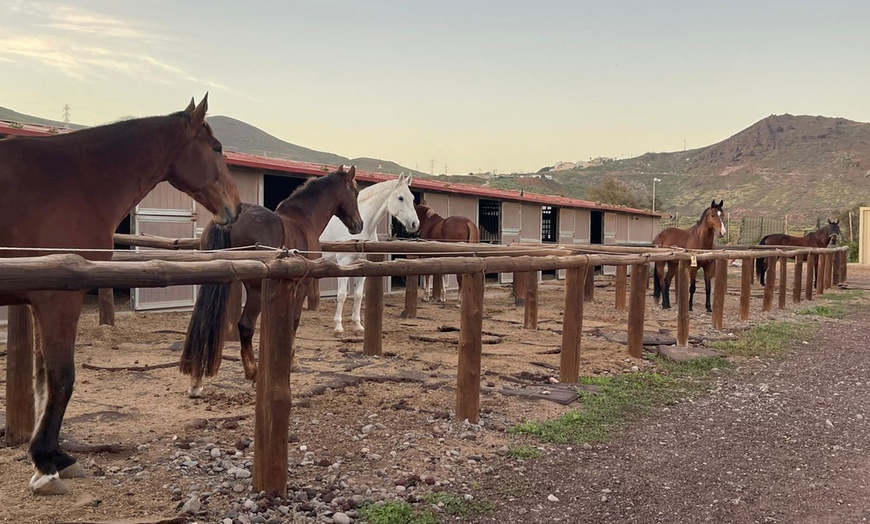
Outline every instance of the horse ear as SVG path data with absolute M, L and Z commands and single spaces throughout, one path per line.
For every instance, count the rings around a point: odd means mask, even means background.
M 408 186 L 410 186 L 412 182 L 412 174 L 409 173 L 406 177 L 406 181 Z
M 723 206 L 724 201 L 725 200 L 721 199 L 717 207 L 721 209 Z
M 838 225 L 840 223 L 840 219 L 838 218 L 835 223 L 836 224 Z
M 188 113 L 192 113 L 193 112 L 195 108 L 195 104 L 194 99 L 192 96 L 189 104 L 184 111 L 184 112 Z
M 716 201 L 714 200 L 712 201 L 711 202 L 711 206 L 709 207 L 714 208 L 716 207 Z
M 192 112 L 191 119 L 191 124 L 193 129 L 198 132 L 200 128 L 204 122 L 208 107 L 208 93 L 206 93 L 204 97 L 201 101 Z
M 348 178 L 353 179 L 355 176 L 356 170 L 355 165 L 351 165 L 351 166 L 347 172 L 346 173 L 348 176 Z

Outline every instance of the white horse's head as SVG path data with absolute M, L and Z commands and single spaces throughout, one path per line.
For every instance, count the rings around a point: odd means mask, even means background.
M 410 188 L 412 177 L 410 174 L 406 175 L 402 172 L 399 176 L 394 190 L 390 193 L 387 204 L 387 209 L 389 214 L 397 219 L 405 228 L 409 232 L 416 232 L 419 227 L 419 220 L 414 205 L 414 198 Z

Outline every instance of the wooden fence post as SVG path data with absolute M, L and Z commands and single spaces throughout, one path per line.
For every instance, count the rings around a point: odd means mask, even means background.
M 33 384 L 34 332 L 30 306 L 24 305 L 9 306 L 8 315 L 8 329 L 6 375 L 6 428 L 5 441 L 8 446 L 16 446 L 29 442 L 35 422 Z
M 286 279 L 263 279 L 262 284 L 262 308 L 258 375 L 256 385 L 253 485 L 255 490 L 286 495 L 288 472 L 288 434 L 291 405 L 290 372 L 291 358 L 293 351 L 292 329 L 296 310 L 296 295 L 298 281 Z
M 243 284 L 239 281 L 234 281 L 230 284 L 227 308 L 226 323 L 226 332 L 225 339 L 228 341 L 239 341 L 240 337 L 238 328 L 238 324 L 241 316 L 242 306 Z
M 526 282 L 529 274 L 525 272 L 513 272 L 513 293 L 516 307 L 524 306 L 526 298 Z
M 583 298 L 587 266 L 583 265 L 577 268 L 566 269 L 565 288 L 565 298 L 563 314 L 562 348 L 560 358 L 560 382 L 567 383 L 575 383 L 579 381 L 579 364 L 583 319 Z
M 628 318 L 627 335 L 628 348 L 630 356 L 638 358 L 642 357 L 644 328 L 646 290 L 645 281 L 649 279 L 649 263 L 633 264 L 630 286 L 629 314 Z
M 444 275 L 432 275 L 432 301 L 437 302 L 444 299 L 446 297 L 447 291 L 444 287 Z M 384 259 L 383 255 L 381 255 L 377 262 L 382 262 Z M 381 286 L 381 290 L 383 293 L 383 286 Z M 368 258 L 371 260 L 371 257 Z M 365 280 L 368 282 L 368 279 Z
M 841 283 L 845 283 L 847 281 L 848 265 L 848 260 L 849 254 L 847 251 L 843 251 L 841 257 L 842 256 Z
M 825 255 L 826 259 L 825 287 L 825 289 L 831 289 L 833 280 L 834 260 L 834 253 L 829 253 Z
M 787 274 L 787 257 L 782 256 L 778 257 L 779 269 L 778 309 L 784 309 L 786 305 L 787 283 L 788 283 Z
M 114 304 L 114 288 L 102 288 L 98 290 L 99 306 L 99 324 L 113 326 L 115 325 Z
M 308 289 L 307 300 L 307 309 L 310 311 L 317 311 L 319 307 L 320 299 L 320 292 L 319 279 L 310 279 L 310 285 Z
M 383 319 L 384 299 L 384 277 L 366 277 L 364 288 L 364 303 L 365 307 L 364 314 L 364 323 L 365 329 L 363 354 L 369 356 L 382 356 Z M 385 258 L 383 254 L 370 254 L 367 258 L 373 262 L 382 262 Z M 433 275 L 433 290 L 436 283 L 442 280 L 440 275 Z
M 815 284 L 814 277 L 817 263 L 813 254 L 808 252 L 806 260 L 806 281 L 805 296 L 806 300 L 811 301 L 813 300 L 813 291 Z
M 689 309 L 690 261 L 681 259 L 678 263 L 677 288 L 678 315 L 677 332 L 677 345 L 680 347 L 688 347 L 689 333 Z
M 418 281 L 419 277 L 416 275 L 406 275 L 405 300 L 404 312 L 401 314 L 402 318 L 417 318 Z
M 476 424 L 479 420 L 482 340 L 483 305 L 484 297 L 484 281 L 485 275 L 481 273 L 463 275 L 462 295 L 457 378 L 456 407 L 456 417 L 459 422 L 467 419 L 470 423 Z
M 627 269 L 627 265 L 620 265 L 616 267 L 615 292 L 615 307 L 617 311 L 623 312 L 626 308 Z
M 816 294 L 820 296 L 825 295 L 825 276 L 828 272 L 827 261 L 828 263 L 828 257 L 823 253 L 815 257 L 818 262 L 818 269 L 816 269 Z
M 767 268 L 766 275 L 766 279 L 764 289 L 762 309 L 763 313 L 772 309 L 773 298 L 776 284 L 777 270 L 777 261 L 776 257 L 768 257 L 763 260 Z
M 538 272 L 527 273 L 526 290 L 526 298 L 524 308 L 524 329 L 537 330 L 538 320 Z
M 750 299 L 754 260 L 753 258 L 742 259 L 741 268 L 741 283 L 739 305 L 739 319 L 742 321 L 748 320 L 750 312 Z
M 719 330 L 723 329 L 724 323 L 724 309 L 725 297 L 727 293 L 728 277 L 728 259 L 723 258 L 715 260 L 714 292 L 713 294 L 712 315 L 712 322 L 714 327 Z
M 584 297 L 584 301 L 592 302 L 594 299 L 594 292 L 595 288 L 594 285 L 595 267 L 593 266 L 587 269 L 585 284 Z
M 803 267 L 804 255 L 800 254 L 795 256 L 794 278 L 792 300 L 793 304 L 801 303 L 802 293 L 802 285 Z

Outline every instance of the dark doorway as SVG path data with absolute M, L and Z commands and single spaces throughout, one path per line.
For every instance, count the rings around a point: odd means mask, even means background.
M 590 233 L 590 244 L 603 244 L 604 234 L 604 222 L 603 218 L 604 214 L 602 211 L 591 210 Z
M 264 177 L 264 184 L 263 189 L 264 201 L 263 205 L 270 210 L 274 211 L 280 203 L 290 195 L 294 190 L 305 182 L 308 178 L 301 178 L 266 174 Z
M 478 204 L 478 213 L 480 237 L 482 243 L 501 244 L 501 202 L 493 200 L 479 199 Z

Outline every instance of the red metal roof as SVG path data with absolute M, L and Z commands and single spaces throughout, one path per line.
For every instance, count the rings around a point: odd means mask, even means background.
M 452 193 L 495 199 L 534 203 L 553 206 L 611 211 L 649 216 L 667 216 L 662 214 L 644 210 L 599 204 L 589 201 L 567 197 L 509 190 L 423 178 L 415 178 L 411 184 L 414 189 Z M 297 174 L 321 176 L 331 171 L 333 166 L 297 161 L 270 158 L 235 152 L 224 152 L 227 165 Z M 27 136 L 45 136 L 53 134 L 71 132 L 70 130 L 34 124 L 22 124 L 0 120 L 0 135 Z M 375 172 L 357 171 L 357 180 L 375 183 L 396 178 L 395 176 Z

